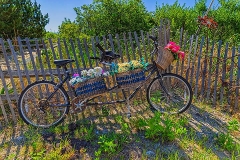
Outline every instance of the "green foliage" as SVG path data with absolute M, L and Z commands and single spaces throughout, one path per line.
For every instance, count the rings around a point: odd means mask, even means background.
M 110 0 L 94 0 L 92 4 L 88 5 L 83 5 L 80 9 L 80 7 L 73 8 L 76 12 L 77 16 L 76 18 L 76 22 L 79 26 L 80 31 L 88 35 L 94 36 L 99 35 L 103 35 L 126 32 L 133 31 L 148 30 L 152 27 L 153 23 L 152 16 L 146 9 L 141 0 L 124 0 L 120 1 Z
M 48 23 L 49 21 L 48 14 L 44 15 L 41 13 L 40 6 L 37 2 L 33 2 L 30 0 L 6 0 L 4 1 L 0 1 L 0 28 L 1 32 L 0 33 L 0 37 L 4 38 L 8 38 L 12 39 L 19 36 L 22 37 L 37 38 L 42 37 L 45 33 L 45 27 Z
M 235 148 L 237 144 L 236 144 L 230 134 L 224 134 L 222 133 L 218 135 L 217 140 L 217 144 L 224 149 L 226 149 L 228 151 L 233 151 Z
M 236 119 L 231 120 L 233 121 L 228 122 L 228 126 L 227 126 L 229 131 L 231 132 L 232 131 L 238 131 L 239 129 L 240 124 L 239 123 Z
M 123 134 L 109 133 L 107 134 L 101 135 L 98 140 L 99 148 L 95 153 L 95 156 L 99 157 L 102 153 L 106 153 L 110 155 L 113 154 L 117 153 L 122 149 L 124 144 L 128 142 L 128 140 L 127 136 Z
M 136 125 L 138 129 L 146 131 L 145 132 L 145 137 L 157 141 L 161 139 L 163 141 L 171 141 L 178 137 L 187 133 L 185 126 L 187 122 L 187 119 L 183 118 L 177 119 L 173 117 L 168 116 L 164 118 L 161 118 L 161 114 L 159 112 L 155 112 L 155 116 L 147 120 L 141 119 L 137 120 Z

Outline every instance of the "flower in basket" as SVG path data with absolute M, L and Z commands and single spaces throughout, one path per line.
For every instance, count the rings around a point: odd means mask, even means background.
M 165 47 L 165 49 L 169 50 L 172 54 L 174 58 L 174 60 L 176 60 L 180 58 L 181 59 L 183 59 L 185 57 L 185 53 L 182 51 L 180 51 L 180 46 L 178 45 L 174 42 L 170 41 Z
M 87 75 L 88 71 L 86 70 L 82 70 L 81 73 L 82 78 L 83 77 L 87 77 Z
M 100 67 L 95 67 L 94 70 L 94 76 L 96 77 L 100 77 L 102 75 L 103 71 L 104 70 Z
M 91 78 L 93 78 L 95 75 L 95 73 L 94 69 L 89 69 L 87 72 L 87 76 Z
M 109 76 L 111 74 L 107 71 L 105 72 L 103 71 L 102 75 L 105 76 Z
M 73 78 L 78 77 L 80 77 L 78 73 L 74 73 L 76 74 L 73 74 Z

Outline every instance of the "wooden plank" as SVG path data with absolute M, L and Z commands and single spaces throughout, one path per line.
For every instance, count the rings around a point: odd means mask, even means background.
M 57 59 L 56 55 L 53 45 L 52 40 L 53 39 L 49 38 L 49 42 L 52 53 L 54 60 L 57 60 L 58 58 Z M 56 66 L 57 70 L 58 76 L 61 81 L 62 79 L 62 77 L 60 75 L 60 69 L 57 67 Z
M 86 64 L 82 50 L 81 43 L 79 38 L 77 38 L 77 43 L 79 51 L 79 54 L 81 58 L 84 70 L 85 68 L 86 70 Z
M 63 59 L 62 51 L 61 46 L 60 38 L 58 38 L 57 44 L 59 56 L 60 59 Z M 58 59 L 58 58 L 57 57 L 57 59 Z
M 2 84 L 5 90 L 5 93 L 9 106 L 13 121 L 16 122 L 16 116 L 14 111 L 12 102 L 10 98 L 9 97 L 8 89 L 5 79 L 4 79 L 1 67 L 0 68 L 0 77 L 2 81 Z M 15 93 L 14 95 L 14 99 L 18 100 L 16 99 L 18 99 L 18 96 L 17 98 Z M 2 44 L 3 50 L 4 51 L 5 50 L 4 46 Z M 1 41 L 2 41 L 1 37 L 0 40 Z
M 147 63 L 148 60 L 147 51 L 146 49 L 145 38 L 145 37 L 143 32 L 141 29 L 140 34 L 141 32 L 142 45 L 143 45 L 144 57 Z
M 212 58 L 214 50 L 214 42 L 213 40 L 212 45 L 210 56 L 209 69 L 208 73 L 207 88 L 207 98 L 205 99 L 209 100 L 211 91 L 211 82 L 212 84 L 211 77 L 212 72 L 211 74 L 212 64 L 212 60 L 213 62 Z
M 201 64 L 200 64 L 202 56 L 202 50 L 204 43 L 204 37 L 202 37 L 201 44 L 200 43 L 200 48 L 198 56 L 198 62 L 196 74 L 196 82 L 195 89 L 195 93 L 194 93 L 197 98 L 198 90 L 198 85 L 199 75 Z
M 151 41 L 149 37 L 150 35 L 147 31 L 147 43 L 148 53 L 151 53 L 153 49 L 154 45 L 153 47 L 152 39 Z M 151 57 L 148 57 L 150 58 L 145 61 L 150 62 L 151 62 Z M 151 45 L 150 46 L 150 44 L 151 44 Z
M 92 50 L 94 55 L 95 58 L 96 56 L 96 47 L 93 36 L 91 39 L 92 46 Z M 95 62 L 95 66 L 98 66 L 98 60 L 94 60 Z
M 207 62 L 208 58 L 209 54 L 208 56 L 209 51 L 208 53 L 209 49 L 209 40 L 207 36 L 206 41 L 206 49 L 205 53 L 204 62 L 203 62 L 204 64 L 202 72 L 202 79 L 201 90 L 200 94 L 202 99 L 204 98 L 204 95 L 206 87 L 207 81 L 206 83 L 207 69 Z
M 193 86 L 193 79 L 195 66 L 196 58 L 198 43 L 198 36 L 196 36 L 195 46 L 194 51 L 192 63 L 191 68 L 191 74 L 190 81 L 190 85 Z
M 6 123 L 9 123 L 8 117 L 6 112 L 5 109 L 2 98 L 1 97 L 3 96 L 0 95 L 0 105 L 4 119 Z
M 125 50 L 128 60 L 129 63 L 130 59 L 131 61 L 128 49 L 128 45 L 126 37 L 126 33 L 123 33 L 123 37 L 125 46 Z
M 140 45 L 137 33 L 135 31 L 134 34 L 135 41 L 137 45 L 138 49 L 138 53 L 140 56 L 140 58 L 142 58 L 142 54 Z
M 25 88 L 24 85 L 23 78 L 22 78 L 20 66 L 18 60 L 17 55 L 12 44 L 10 40 L 9 39 L 7 40 L 10 48 L 13 55 L 15 64 L 16 64 L 17 72 L 20 83 L 22 90 Z M 9 74 L 10 76 L 10 73 Z
M 132 38 L 132 33 L 130 32 L 128 33 L 129 37 L 130 44 L 132 51 L 133 59 L 136 60 L 135 47 L 134 49 Z
M 21 55 L 24 68 L 24 71 L 29 85 L 30 83 L 31 85 L 31 82 L 28 70 L 25 57 L 24 52 L 22 45 L 22 42 L 19 36 L 17 39 L 18 41 L 20 52 Z M 7 72 L 8 76 L 10 73 Z
M 230 73 L 229 84 L 231 87 L 236 84 L 233 83 L 233 75 L 234 77 L 233 73 L 234 74 L 233 70 L 234 72 L 234 68 L 235 62 L 234 64 L 235 52 L 235 47 L 232 47 L 232 54 L 231 58 Z M 236 91 L 232 88 L 229 88 L 232 89 L 233 89 L 231 93 L 231 94 L 235 94 L 233 93 L 232 92 Z M 230 106 L 228 106 L 228 110 L 230 111 Z M 228 98 L 231 98 L 229 95 Z
M 35 57 L 33 56 L 33 52 L 31 48 L 30 43 L 28 38 L 26 38 L 26 42 L 30 57 L 32 65 L 33 65 L 33 68 L 36 75 L 35 74 L 36 78 L 36 81 L 40 80 L 39 79 L 38 73 L 35 62 Z
M 225 82 L 226 76 L 226 63 L 228 52 L 228 43 L 226 43 L 224 57 L 222 67 L 222 79 L 221 77 L 222 82 Z M 221 85 L 220 92 L 220 103 L 222 104 L 223 103 L 224 95 L 224 87 L 225 86 Z
M 117 43 L 119 52 L 119 54 L 121 57 L 121 62 L 124 62 L 122 50 L 119 36 L 120 35 L 116 34 Z
M 52 70 L 50 62 L 50 58 L 48 54 L 48 49 L 47 51 L 46 45 L 44 41 L 45 40 L 42 40 L 43 48 L 45 51 L 46 58 L 45 61 L 47 62 L 49 74 L 51 78 L 52 81 L 54 81 L 54 77 L 52 73 Z M 45 71 L 45 77 L 46 75 L 46 69 Z
M 41 73 L 43 76 L 44 80 L 46 80 L 46 77 L 44 69 L 45 67 L 44 68 L 43 63 L 41 53 L 38 42 L 37 38 L 35 41 L 37 54 L 38 56 L 37 55 L 40 67 Z
M 81 71 L 78 60 L 78 55 L 77 57 L 76 53 L 73 41 L 74 40 L 70 39 L 70 43 L 72 50 L 75 61 L 77 69 L 77 73 L 79 73 L 80 75 Z
M 186 49 L 188 37 L 187 33 L 186 31 L 184 38 L 184 42 L 183 49 L 185 52 L 186 55 Z M 186 56 L 185 56 L 181 63 L 181 70 L 180 75 L 183 76 L 184 68 L 184 61 L 186 60 Z
M 91 69 L 93 67 L 91 62 L 90 57 L 89 51 L 86 39 L 83 39 L 85 50 L 85 52 L 88 58 L 88 61 Z
M 238 48 L 238 62 L 237 67 L 238 65 L 238 70 L 236 82 L 237 89 L 236 92 L 235 105 L 234 110 L 237 111 L 239 110 L 239 107 L 240 103 L 239 105 L 240 93 L 240 45 Z
M 14 95 L 18 95 L 17 94 L 16 88 L 17 88 L 14 82 L 14 79 L 13 78 L 11 69 L 10 64 L 8 59 L 7 54 L 5 47 L 4 42 L 2 38 L 0 38 L 0 43 L 2 47 L 2 50 L 5 61 L 7 65 L 7 69 L 9 74 L 11 83 L 14 93 Z M 9 87 L 6 87 L 5 90 L 6 93 L 8 93 L 8 89 L 7 88 Z M 6 81 L 2 79 L 2 82 L 4 82 Z M 15 96 L 17 102 L 18 99 L 17 96 L 16 98 Z
M 68 47 L 67 42 L 66 44 L 66 40 L 64 37 L 63 41 L 66 52 L 66 55 L 68 59 L 71 59 L 70 53 Z M 69 63 L 70 68 L 71 72 L 72 74 L 73 72 L 73 68 L 72 63 Z
M 216 106 L 217 94 L 217 85 L 219 81 L 218 82 L 219 72 L 219 60 L 221 52 L 222 41 L 220 39 L 219 43 L 218 48 L 217 58 L 218 56 L 217 60 L 216 69 L 216 73 L 214 87 L 213 101 L 213 105 Z
M 182 44 L 183 32 L 183 28 L 181 28 L 180 35 L 179 46 L 182 48 Z M 180 62 L 181 62 L 181 60 L 180 58 L 177 62 L 175 69 L 175 73 L 178 74 Z M 182 50 L 182 49 L 181 49 L 181 50 Z
M 188 60 L 187 67 L 186 76 L 186 80 L 189 80 L 189 75 L 190 65 L 191 59 L 191 55 L 193 44 L 194 35 L 192 35 L 190 39 L 190 46 L 188 54 Z

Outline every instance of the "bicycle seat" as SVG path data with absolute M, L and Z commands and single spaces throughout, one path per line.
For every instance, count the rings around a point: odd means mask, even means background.
M 118 58 L 121 56 L 119 54 L 115 54 L 114 52 L 106 50 L 105 53 L 104 57 L 102 58 L 105 60 L 113 60 Z
M 58 66 L 64 66 L 71 62 L 72 62 L 76 61 L 72 59 L 60 59 L 58 60 L 54 60 L 54 64 Z

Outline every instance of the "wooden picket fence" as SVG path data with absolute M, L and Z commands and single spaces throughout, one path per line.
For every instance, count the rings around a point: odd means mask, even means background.
M 26 39 L 17 38 L 17 45 L 14 45 L 10 39 L 6 40 L 0 39 L 0 44 L 1 48 L 0 55 L 1 59 L 0 64 L 0 76 L 1 80 L 0 85 L 0 126 L 13 122 L 18 121 L 17 102 L 20 92 L 29 84 L 37 80 L 46 79 L 55 81 L 63 74 L 62 70 L 58 68 L 53 64 L 53 60 L 57 59 L 72 58 L 77 62 L 70 64 L 69 68 L 72 73 L 80 72 L 82 69 L 95 67 L 99 65 L 97 61 L 90 60 L 89 57 L 99 55 L 99 51 L 94 44 L 98 42 L 106 48 L 111 50 L 121 55 L 119 62 L 129 61 L 133 59 L 145 58 L 145 60 L 150 61 L 150 53 L 153 49 L 152 41 L 149 39 L 149 35 L 154 35 L 159 37 L 159 43 L 164 46 L 170 40 L 170 29 L 169 25 L 163 25 L 149 32 L 138 32 L 111 35 L 100 37 L 95 37 L 88 39 L 44 39 L 34 39 L 24 38 Z M 180 44 L 181 48 L 186 52 L 185 58 L 174 63 L 168 68 L 167 72 L 172 72 L 181 75 L 187 79 L 192 86 L 195 97 L 200 100 L 205 100 L 215 106 L 219 106 L 226 110 L 235 112 L 239 111 L 240 105 L 240 98 L 239 94 L 240 90 L 239 84 L 240 74 L 240 47 L 231 47 L 227 44 L 222 44 L 222 42 L 213 42 L 203 37 L 193 36 L 189 36 L 181 30 L 179 38 L 173 40 Z M 114 94 L 110 93 L 112 98 L 119 98 Z M 67 85 L 66 89 L 71 86 Z

